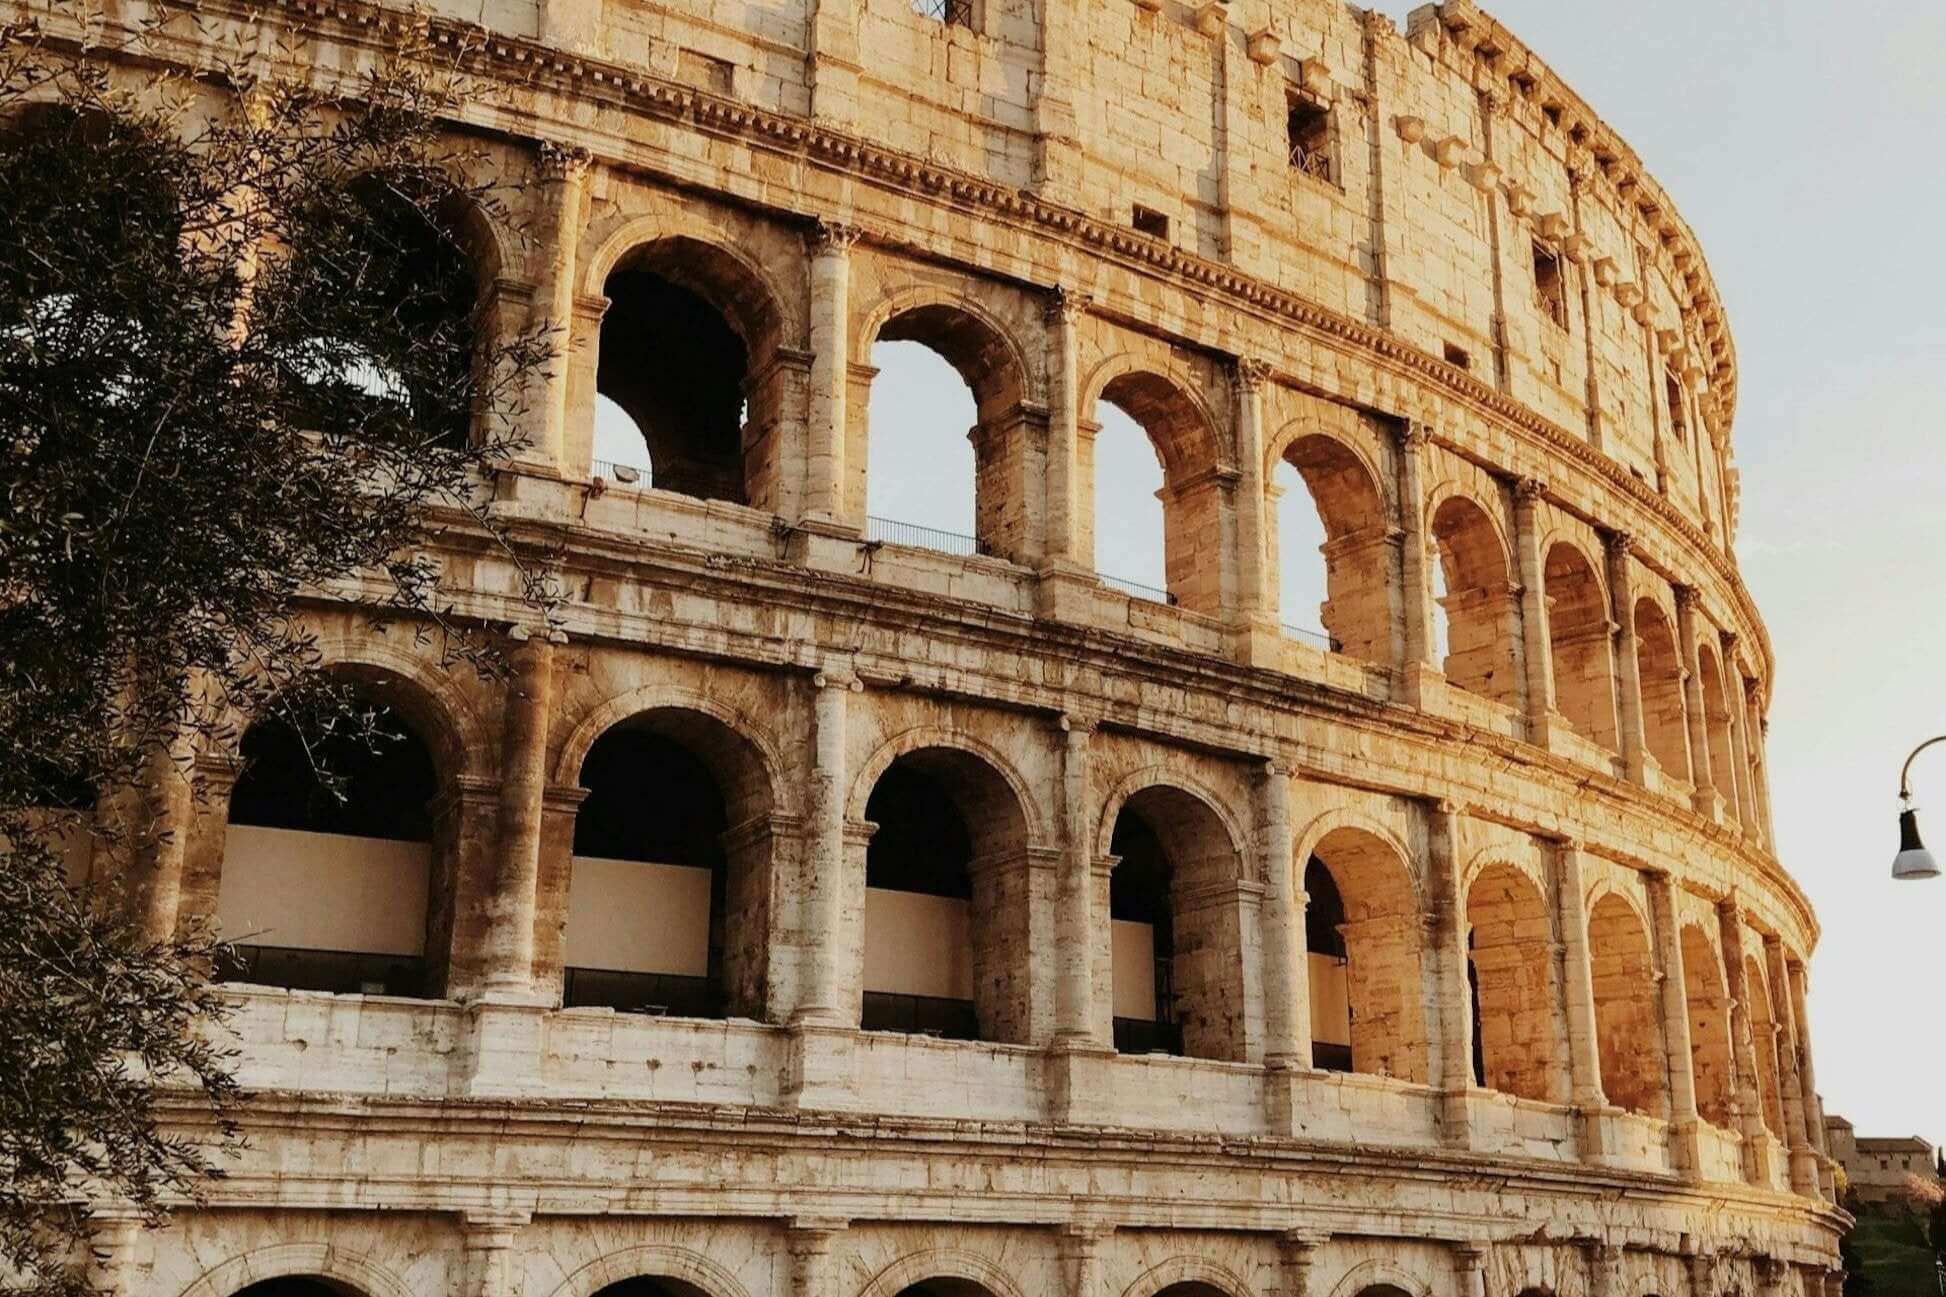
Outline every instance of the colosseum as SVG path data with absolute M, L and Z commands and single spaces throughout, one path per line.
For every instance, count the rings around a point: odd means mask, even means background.
M 1735 350 L 1702 248 L 1636 154 L 1512 32 L 1464 0 L 1392 17 L 1332 0 L 431 0 L 416 13 L 366 0 L 126 0 L 40 9 L 52 47 L 95 48 L 156 17 L 146 66 L 198 67 L 217 45 L 326 79 L 372 62 L 417 23 L 489 87 L 449 123 L 508 177 L 524 238 L 487 224 L 469 234 L 483 318 L 504 329 L 556 325 L 554 359 L 491 508 L 568 593 L 557 623 L 526 622 L 509 558 L 460 527 L 438 541 L 463 611 L 505 629 L 512 676 L 488 683 L 322 593 L 307 606 L 331 661 L 413 736 L 352 772 L 350 803 L 323 810 L 268 724 L 197 763 L 203 789 L 151 903 L 247 936 L 234 988 L 248 1146 L 205 1202 L 153 1229 L 106 1212 L 100 1282 L 139 1297 L 1836 1297 L 1840 1229 L 1804 1010 L 1816 919 L 1774 850 L 1764 748 L 1773 652 L 1736 564 Z M 929 347 L 970 391 L 973 536 L 868 518 L 875 345 Z M 1138 425 L 1158 459 L 1166 589 L 1097 573 L 1097 436 L 1111 417 Z M 1315 514 L 1323 636 L 1288 633 L 1315 613 L 1279 607 L 1279 524 Z M 635 425 L 646 460 L 617 468 L 594 453 L 598 406 Z

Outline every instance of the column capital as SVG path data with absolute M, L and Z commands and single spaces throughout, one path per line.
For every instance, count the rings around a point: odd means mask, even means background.
M 1238 357 L 1234 363 L 1234 369 L 1239 388 L 1246 393 L 1258 393 L 1271 376 L 1271 366 L 1267 361 L 1254 357 Z
M 1394 425 L 1393 434 L 1401 448 L 1409 451 L 1424 447 L 1430 439 L 1431 433 L 1430 425 L 1420 420 L 1409 419 Z
M 1085 315 L 1092 301 L 1091 296 L 1057 284 L 1047 295 L 1043 303 L 1042 316 L 1044 321 L 1051 324 L 1057 322 L 1072 325 Z
M 1085 739 L 1095 733 L 1101 723 L 1099 718 L 1071 712 L 1063 712 L 1057 719 L 1057 728 L 1069 736 L 1071 741 L 1077 738 Z
M 1296 1260 L 1309 1261 L 1314 1250 L 1330 1242 L 1332 1236 L 1329 1231 L 1310 1229 L 1288 1229 L 1279 1234 L 1279 1246 L 1286 1260 Z
M 542 180 L 551 183 L 577 183 L 585 176 L 592 163 L 592 154 L 585 148 L 542 140 L 537 149 L 537 160 Z
M 786 1243 L 789 1251 L 795 1257 L 821 1255 L 827 1253 L 835 1237 L 849 1227 L 850 1221 L 846 1218 L 814 1216 L 788 1218 L 785 1224 Z
M 1537 502 L 1545 495 L 1547 484 L 1543 479 L 1531 476 L 1524 476 L 1516 479 L 1512 486 L 1516 502 L 1530 504 Z
M 808 248 L 814 256 L 846 253 L 862 236 L 862 230 L 857 225 L 821 219 L 815 221 L 805 237 Z
M 1615 531 L 1606 534 L 1603 540 L 1608 553 L 1612 558 L 1624 558 L 1635 552 L 1636 542 L 1632 534 L 1625 531 Z
M 1701 599 L 1700 593 L 1694 586 L 1683 584 L 1677 584 L 1672 587 L 1675 600 L 1679 610 L 1693 612 L 1700 605 Z
M 864 686 L 863 681 L 848 669 L 832 666 L 816 672 L 810 680 L 814 688 L 820 690 L 833 689 L 854 693 L 862 693 Z
M 1477 1273 L 1484 1269 L 1490 1250 L 1490 1244 L 1483 1241 L 1465 1240 L 1454 1243 L 1452 1250 L 1453 1262 L 1458 1269 L 1472 1273 Z

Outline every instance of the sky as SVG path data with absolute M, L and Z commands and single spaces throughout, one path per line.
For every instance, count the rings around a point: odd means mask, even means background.
M 1899 764 L 1918 741 L 1946 731 L 1946 8 L 1927 0 L 1495 0 L 1487 5 L 1634 146 L 1699 237 L 1726 305 L 1741 370 L 1733 446 L 1743 485 L 1738 558 L 1768 627 L 1777 658 L 1768 752 L 1780 856 L 1808 893 L 1824 930 L 1811 964 L 1810 1022 L 1817 1078 L 1827 1111 L 1850 1117 L 1861 1135 L 1946 1135 L 1946 880 L 1893 884 Z M 874 429 L 898 422 L 911 436 L 874 439 L 869 511 L 955 533 L 971 533 L 972 403 L 950 368 L 915 343 L 875 347 Z M 1101 520 L 1096 565 L 1110 576 L 1161 586 L 1160 469 L 1135 426 L 1106 408 L 1097 452 L 1104 495 L 1137 503 Z M 1316 629 L 1318 527 L 1295 482 L 1281 507 L 1285 622 Z M 1946 743 L 1915 766 L 1914 792 L 1946 861 Z M 625 459 L 611 419 L 601 421 L 598 457 Z M 1403 26 L 1404 5 L 1384 5 Z

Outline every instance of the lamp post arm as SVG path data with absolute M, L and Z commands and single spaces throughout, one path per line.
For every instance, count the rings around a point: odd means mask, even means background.
M 1920 753 L 1937 744 L 1946 743 L 1946 735 L 1940 735 L 1929 739 L 1918 745 L 1907 757 L 1901 771 L 1899 795 L 1902 801 L 1910 801 L 1911 797 L 1909 786 L 1909 773 L 1914 761 Z

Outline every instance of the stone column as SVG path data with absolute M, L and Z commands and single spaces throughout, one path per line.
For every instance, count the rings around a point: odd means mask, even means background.
M 1277 1297 L 1313 1297 L 1313 1273 L 1317 1249 L 1329 1241 L 1329 1234 L 1300 1230 L 1287 1230 L 1279 1237 L 1281 1290 Z
M 1490 1245 L 1473 1242 L 1455 1243 L 1453 1254 L 1454 1288 L 1455 1297 L 1486 1297 L 1484 1273 Z
M 226 852 L 230 802 L 236 779 L 242 770 L 239 762 L 229 757 L 204 752 L 196 762 L 197 795 L 192 798 L 192 827 L 186 847 L 182 879 L 177 902 L 177 932 L 180 936 L 190 922 L 216 920 L 224 856 Z
M 1691 1297 L 1715 1297 L 1716 1285 L 1715 1281 L 1716 1259 L 1713 1253 L 1700 1250 L 1687 1255 L 1690 1283 Z
M 89 1247 L 88 1279 L 98 1297 L 136 1297 L 144 1291 L 140 1273 L 152 1266 L 152 1245 L 144 1225 L 142 1212 L 131 1203 L 97 1204 L 90 1216 L 94 1231 Z
M 1684 701 L 1688 739 L 1691 755 L 1691 777 L 1694 809 L 1699 813 L 1713 819 L 1718 818 L 1718 804 L 1712 772 L 1706 707 L 1701 685 L 1700 661 L 1696 630 L 1696 612 L 1699 596 L 1693 587 L 1678 585 L 1675 589 L 1680 660 L 1684 678 Z
M 1281 635 L 1269 611 L 1266 510 L 1268 505 L 1264 464 L 1266 434 L 1263 425 L 1263 398 L 1271 368 L 1265 361 L 1246 357 L 1236 361 L 1232 377 L 1235 394 L 1236 441 L 1239 475 L 1235 496 L 1237 561 L 1237 577 L 1234 610 L 1240 660 L 1269 664 L 1282 659 Z
M 1813 1198 L 1819 1194 L 1818 1163 L 1808 1124 L 1808 1106 L 1805 1101 L 1801 1071 L 1796 1001 L 1780 938 L 1767 934 L 1763 939 L 1766 971 L 1771 989 L 1773 1019 L 1778 1027 L 1776 1050 L 1793 1191 Z
M 1612 618 L 1617 627 L 1615 658 L 1619 679 L 1619 705 L 1620 745 L 1626 779 L 1640 784 L 1646 781 L 1644 711 L 1634 614 L 1633 567 L 1631 560 L 1634 539 L 1625 533 L 1612 533 L 1606 537 L 1606 556 Z
M 1819 1156 L 1819 1181 L 1822 1194 L 1827 1198 L 1835 1197 L 1835 1179 L 1832 1171 L 1821 1098 L 1816 1085 L 1807 1013 L 1808 974 L 1803 964 L 1788 963 L 1789 993 L 1792 1005 L 1800 1089 L 1805 1109 L 1805 1120 L 1809 1142 Z
M 506 692 L 492 892 L 486 899 L 481 951 L 481 986 L 488 995 L 524 999 L 531 995 L 536 904 L 543 823 L 549 726 L 552 707 L 554 636 L 544 629 L 517 631 L 524 637 L 511 654 L 512 673 Z
M 1070 1224 L 1060 1229 L 1059 1250 L 1064 1283 L 1063 1297 L 1096 1297 L 1100 1290 L 1100 1247 L 1102 1240 L 1112 1232 L 1112 1228 L 1093 1224 Z
M 1086 298 L 1058 287 L 1050 296 L 1042 313 L 1048 332 L 1049 433 L 1047 458 L 1045 532 L 1042 549 L 1047 566 L 1085 569 L 1090 562 L 1081 554 L 1079 516 L 1081 497 L 1091 486 L 1082 476 L 1078 359 L 1078 326 L 1086 307 Z M 1068 0 L 1049 0 L 1052 7 Z
M 1691 1037 L 1688 1020 L 1686 982 L 1672 883 L 1666 873 L 1652 872 L 1645 876 L 1660 967 L 1663 1027 L 1668 1069 L 1672 1169 L 1693 1178 L 1698 1172 L 1696 1143 L 1699 1118 L 1696 1103 Z
M 812 115 L 819 120 L 837 126 L 855 126 L 858 116 L 858 80 L 861 64 L 856 24 L 856 0 L 814 0 L 808 29 L 809 47 L 806 53 L 806 77 L 810 90 Z
M 1308 978 L 1301 927 L 1303 906 L 1297 899 L 1300 889 L 1295 875 L 1289 801 L 1291 792 L 1290 771 L 1273 761 L 1265 763 L 1258 775 L 1259 868 L 1266 883 L 1263 911 L 1263 940 L 1265 1015 L 1265 1062 L 1273 1069 L 1308 1069 L 1312 1066 Z
M 190 838 L 197 820 L 194 792 L 194 741 L 187 727 L 177 729 L 166 747 L 154 747 L 142 755 L 138 787 L 126 798 L 125 846 L 127 905 L 141 935 L 150 941 L 169 942 L 177 935 Z
M 860 234 L 855 227 L 819 221 L 808 240 L 811 253 L 809 339 L 812 362 L 808 408 L 808 458 L 804 496 L 806 519 L 831 524 L 855 524 L 858 520 L 846 517 L 845 499 L 847 475 L 846 449 L 849 427 L 847 386 L 850 380 L 849 333 L 849 255 Z M 834 0 L 825 0 L 820 9 L 832 7 Z
M 1754 800 L 1750 784 L 1749 747 L 1745 709 L 1742 705 L 1741 670 L 1736 657 L 1738 637 L 1735 631 L 1723 631 L 1720 638 L 1723 673 L 1724 703 L 1730 713 L 1731 762 L 1733 767 L 1728 779 L 1734 792 L 1737 819 L 1747 835 L 1755 832 Z M 1721 784 L 1722 776 L 1718 773 L 1717 778 Z
M 1093 1015 L 1093 935 L 1096 925 L 1093 903 L 1094 851 L 1091 801 L 1089 795 L 1089 750 L 1093 724 L 1066 716 L 1062 779 L 1063 828 L 1066 848 L 1061 865 L 1056 945 L 1058 976 L 1056 996 L 1057 1043 L 1085 1046 L 1101 1046 Z
M 1548 630 L 1543 559 L 1539 549 L 1538 505 L 1547 487 L 1535 478 L 1522 478 L 1514 484 L 1515 549 L 1520 585 L 1521 642 L 1524 658 L 1526 736 L 1531 743 L 1547 746 L 1555 698 L 1555 686 Z
M 790 1297 L 840 1297 L 839 1288 L 840 1274 L 832 1254 L 834 1241 L 848 1227 L 849 1221 L 832 1218 L 800 1218 L 792 1218 L 785 1227 L 786 1243 L 790 1256 Z
M 546 363 L 540 380 L 543 388 L 530 402 L 530 426 L 526 454 L 559 473 L 567 462 L 566 429 L 575 307 L 575 279 L 584 200 L 591 159 L 587 151 L 543 142 L 539 148 L 540 193 L 534 289 L 528 327 L 545 329 Z
M 1073 64 L 1084 35 L 1078 30 L 1080 16 L 1085 10 L 1089 0 L 1043 0 L 1042 78 L 1033 102 L 1035 141 L 1034 184 L 1040 195 L 1051 202 L 1078 205 L 1082 154 L 1076 115 L 1071 95 L 1077 80 Z
M 1593 994 L 1585 883 L 1581 843 L 1567 839 L 1556 844 L 1554 850 L 1557 919 L 1561 929 L 1562 962 L 1572 1100 L 1577 1108 L 1597 1110 L 1607 1106 L 1602 1086 Z
M 1442 669 L 1432 658 L 1436 650 L 1432 611 L 1425 512 L 1424 462 L 1429 435 L 1424 424 L 1409 422 L 1398 427 L 1398 500 L 1402 538 L 1401 557 L 1402 610 L 1404 621 L 1405 668 L 1410 692 L 1413 672 Z
M 846 853 L 846 726 L 849 694 L 861 688 L 856 680 L 829 672 L 815 676 L 815 762 L 810 775 L 810 823 L 807 834 L 801 928 L 808 967 L 805 979 L 807 1001 L 797 1005 L 792 1021 L 831 1026 L 857 1026 L 841 1001 Z
M 520 1210 L 469 1210 L 461 1214 L 460 1223 L 464 1253 L 458 1297 L 518 1297 L 518 1274 L 512 1258 L 513 1247 L 521 1230 L 530 1222 L 530 1214 Z
M 1753 763 L 1752 781 L 1761 815 L 1761 824 L 1765 842 L 1775 851 L 1775 834 L 1773 812 L 1768 779 L 1767 742 L 1769 726 L 1767 716 L 1763 714 L 1764 702 L 1760 686 L 1754 696 L 1753 705 L 1757 707 L 1759 715 L 1756 759 Z
M 1473 1049 L 1470 987 L 1466 941 L 1465 899 L 1460 888 L 1456 810 L 1450 803 L 1440 802 L 1427 807 L 1428 892 L 1431 904 L 1427 918 L 1429 937 L 1427 944 L 1433 972 L 1428 984 L 1435 998 L 1429 1020 L 1436 1022 L 1439 1034 L 1432 1069 L 1437 1087 L 1443 1092 L 1442 1121 L 1444 1142 L 1461 1148 L 1471 1145 L 1467 1095 L 1473 1085 Z
M 1750 990 L 1746 973 L 1741 914 L 1733 896 L 1721 899 L 1716 906 L 1729 1002 L 1732 1048 L 1735 1069 L 1734 1092 L 1739 1112 L 1739 1128 L 1743 1138 L 1745 1178 L 1755 1185 L 1770 1186 L 1776 1147 L 1764 1120 L 1765 1097 L 1762 1093 L 1756 1050 L 1766 1043 L 1755 1040 L 1750 1014 Z

